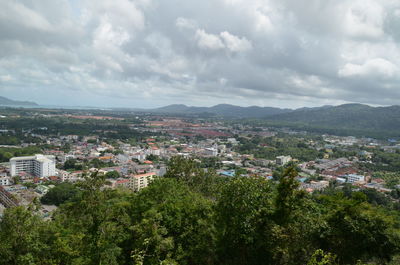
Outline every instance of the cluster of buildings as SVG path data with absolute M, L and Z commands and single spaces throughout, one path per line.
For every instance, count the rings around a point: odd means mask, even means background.
M 19 181 L 37 184 L 52 182 L 73 182 L 82 180 L 85 173 L 96 172 L 108 176 L 110 172 L 117 172 L 117 177 L 108 177 L 109 188 L 122 188 L 138 191 L 146 187 L 155 179 L 164 175 L 166 171 L 166 162 L 174 156 L 192 157 L 200 161 L 205 160 L 216 161 L 220 164 L 218 172 L 221 176 L 230 177 L 237 175 L 239 171 L 245 176 L 259 176 L 271 179 L 276 168 L 287 165 L 290 161 L 299 162 L 294 158 L 288 155 L 281 155 L 272 160 L 256 158 L 251 154 L 243 154 L 236 152 L 235 146 L 239 145 L 240 138 L 236 136 L 271 137 L 277 133 L 262 129 L 254 131 L 243 125 L 229 128 L 220 123 L 207 123 L 203 122 L 193 123 L 172 118 L 160 118 L 159 120 L 147 121 L 147 127 L 131 128 L 140 132 L 151 132 L 158 136 L 148 138 L 142 141 L 129 143 L 116 140 L 113 144 L 102 141 L 96 136 L 80 136 L 76 135 L 52 136 L 35 135 L 54 148 L 33 156 L 17 157 L 11 159 L 8 168 L 0 171 L 0 184 L 5 192 L 18 195 L 28 193 L 32 196 L 31 190 L 27 189 L 15 182 L 15 177 L 19 177 Z M 325 189 L 331 182 L 342 183 L 349 183 L 386 192 L 383 183 L 371 182 L 371 177 L 360 173 L 356 165 L 357 159 L 342 158 L 328 159 L 328 155 L 323 159 L 317 159 L 299 164 L 300 172 L 298 179 L 301 184 L 301 188 L 309 192 Z M 337 137 L 324 135 L 322 144 L 311 141 L 307 142 L 309 146 L 318 150 L 325 150 L 327 154 L 339 146 L 347 147 L 356 144 L 367 144 L 373 148 L 376 143 L 371 139 L 360 139 L 353 137 Z M 68 160 L 73 160 L 80 165 L 86 165 L 95 159 L 103 166 L 90 168 L 62 168 Z M 37 185 L 35 192 L 41 196 L 48 191 L 48 185 Z M 370 158 L 371 152 L 359 152 L 360 157 Z M 111 117 L 99 117 L 107 120 Z M 291 135 L 296 132 L 288 131 Z M 93 115 L 93 119 L 100 118 Z M 64 148 L 67 144 L 70 148 Z

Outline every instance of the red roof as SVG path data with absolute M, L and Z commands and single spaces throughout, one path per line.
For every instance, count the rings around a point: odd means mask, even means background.
M 116 184 L 122 184 L 130 182 L 129 181 L 129 179 L 124 179 L 116 181 Z

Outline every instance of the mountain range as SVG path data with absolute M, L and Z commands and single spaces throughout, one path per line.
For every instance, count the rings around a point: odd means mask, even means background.
M 38 106 L 38 104 L 34 102 L 28 101 L 20 101 L 14 100 L 4 97 L 0 96 L 0 106 Z
M 340 135 L 368 136 L 381 138 L 384 137 L 393 137 L 400 138 L 400 106 L 374 107 L 362 104 L 346 104 L 335 106 L 326 106 L 294 109 L 252 106 L 244 107 L 227 104 L 221 104 L 210 107 L 202 107 L 188 106 L 181 104 L 175 104 L 153 109 L 129 109 L 132 111 L 139 112 L 184 115 L 201 115 L 237 119 L 257 119 L 256 123 L 265 126 L 274 126 L 287 127 L 302 130 L 314 131 L 320 133 L 330 133 Z M 0 106 L 35 107 L 40 105 L 34 102 L 13 100 L 0 96 Z
M 219 116 L 233 118 L 263 118 L 269 116 L 286 113 L 293 111 L 294 110 L 288 109 L 283 109 L 271 107 L 261 107 L 257 106 L 243 107 L 233 105 L 225 104 L 221 104 L 210 107 L 200 107 L 188 106 L 181 104 L 174 104 L 163 107 L 155 109 L 149 110 L 152 112 L 166 113 L 179 114 L 197 114 L 208 113 L 213 114 Z
M 346 104 L 335 106 L 326 106 L 310 108 L 288 109 L 284 109 L 268 107 L 259 107 L 255 106 L 247 107 L 243 107 L 225 104 L 222 104 L 211 107 L 192 107 L 180 104 L 176 104 L 146 111 L 157 113 L 184 114 L 197 114 L 208 113 L 217 116 L 228 118 L 253 118 L 258 119 L 258 123 L 265 125 L 287 127 L 296 129 L 314 131 L 320 133 L 330 133 L 340 135 L 344 135 L 367 136 L 380 138 L 385 137 L 400 137 L 400 106 L 377 107 L 361 104 Z

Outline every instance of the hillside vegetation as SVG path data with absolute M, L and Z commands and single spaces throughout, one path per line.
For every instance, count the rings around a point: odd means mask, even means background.
M 400 214 L 389 207 L 371 205 L 363 192 L 345 193 L 333 191 L 329 194 L 310 195 L 298 189 L 298 183 L 295 179 L 296 173 L 292 167 L 285 170 L 278 184 L 258 177 L 236 177 L 232 179 L 219 178 L 212 171 L 206 172 L 195 162 L 178 157 L 171 159 L 166 177 L 156 181 L 138 193 L 121 190 L 103 189 L 104 177 L 94 174 L 74 187 L 80 192 L 69 192 L 51 220 L 45 221 L 35 214 L 36 205 L 31 205 L 28 209 L 17 207 L 6 210 L 0 222 L 0 264 L 150 264 L 200 264 L 221 264 L 232 265 L 257 264 L 292 265 L 375 264 L 397 264 L 400 247 Z

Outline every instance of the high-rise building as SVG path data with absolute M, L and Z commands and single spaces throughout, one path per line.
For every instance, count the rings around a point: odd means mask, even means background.
M 11 176 L 19 175 L 20 172 L 26 172 L 33 175 L 41 178 L 44 177 L 54 176 L 56 174 L 55 169 L 55 156 L 46 156 L 39 154 L 32 156 L 19 157 L 15 157 L 10 159 L 11 169 Z
M 153 179 L 157 176 L 155 172 L 150 172 L 148 173 L 136 175 L 133 175 L 130 179 L 128 187 L 132 190 L 134 191 L 138 191 L 145 187 L 147 187 Z

